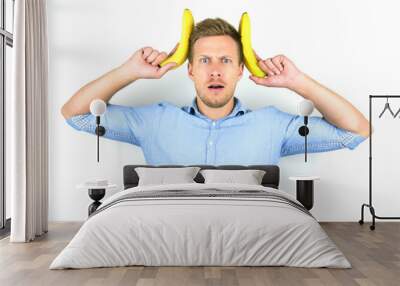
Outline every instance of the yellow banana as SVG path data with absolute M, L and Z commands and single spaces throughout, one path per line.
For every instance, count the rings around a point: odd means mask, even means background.
M 183 13 L 182 22 L 182 28 L 181 37 L 178 48 L 177 49 L 173 54 L 162 62 L 160 64 L 161 67 L 171 62 L 175 62 L 178 64 L 172 69 L 175 69 L 181 65 L 185 62 L 188 56 L 189 46 L 189 39 L 192 31 L 194 27 L 194 20 L 191 12 L 189 9 L 185 9 Z
M 244 12 L 242 15 L 239 26 L 239 32 L 241 36 L 241 40 L 243 48 L 244 62 L 246 67 L 252 75 L 259 77 L 265 77 L 266 73 L 258 66 L 256 57 L 253 50 L 251 43 L 251 32 L 250 19 L 248 13 Z

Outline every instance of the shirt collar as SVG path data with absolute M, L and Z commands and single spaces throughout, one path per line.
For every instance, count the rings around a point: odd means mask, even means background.
M 234 97 L 234 107 L 231 113 L 227 116 L 225 117 L 234 117 L 238 115 L 242 115 L 249 111 L 243 106 L 238 98 Z M 200 112 L 197 106 L 196 100 L 196 96 L 192 101 L 192 103 L 189 109 L 190 114 L 205 118 L 208 118 Z

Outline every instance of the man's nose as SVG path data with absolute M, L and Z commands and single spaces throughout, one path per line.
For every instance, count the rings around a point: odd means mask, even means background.
M 210 76 L 212 77 L 216 77 L 218 78 L 222 76 L 222 72 L 223 68 L 222 64 L 219 62 L 211 62 L 209 66 Z
M 222 73 L 218 70 L 214 69 L 211 73 L 211 77 L 221 77 Z

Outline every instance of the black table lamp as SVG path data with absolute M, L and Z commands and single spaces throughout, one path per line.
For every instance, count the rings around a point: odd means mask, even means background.
M 309 128 L 307 127 L 308 121 L 308 115 L 309 115 L 313 112 L 314 106 L 311 100 L 304 100 L 298 104 L 298 113 L 303 116 L 304 116 L 304 125 L 299 128 L 299 133 L 300 135 L 305 137 L 305 162 L 307 162 L 307 136 L 309 132 Z
M 95 117 L 96 115 L 96 127 L 95 132 L 97 136 L 97 162 L 99 162 L 99 136 L 103 136 L 105 133 L 105 129 L 104 127 L 100 125 L 100 116 L 104 114 L 106 110 L 106 104 L 103 100 L 99 99 L 96 99 L 91 102 L 90 107 L 90 111 Z

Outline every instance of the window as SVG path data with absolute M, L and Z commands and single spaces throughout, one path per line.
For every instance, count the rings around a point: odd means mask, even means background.
M 14 0 L 5 0 L 5 15 L 6 13 L 5 22 L 5 30 L 11 33 L 13 33 L 13 29 L 14 11 L 13 13 L 14 7 Z
M 0 0 L 0 237 L 9 232 L 10 224 L 10 194 L 6 193 L 5 182 L 5 113 L 5 96 L 11 92 L 11 76 L 12 58 L 13 36 L 14 8 L 14 0 Z

